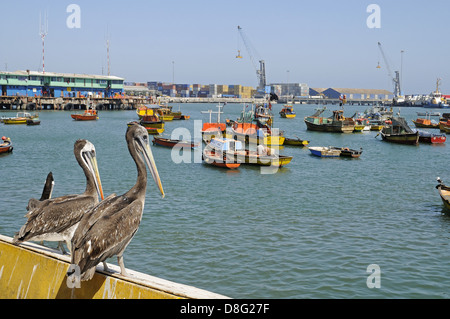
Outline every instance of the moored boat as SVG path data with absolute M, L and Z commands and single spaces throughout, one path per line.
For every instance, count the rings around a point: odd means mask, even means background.
M 154 136 L 152 141 L 154 145 L 158 145 L 173 148 L 195 148 L 199 146 L 199 143 L 197 142 L 180 140 L 176 139 L 171 139 L 155 136 Z
M 71 114 L 72 119 L 76 120 L 77 121 L 85 121 L 98 120 L 99 118 L 97 111 L 93 109 L 88 109 L 81 113 L 82 114 L 78 113 Z
M 31 119 L 37 119 L 39 118 L 37 114 L 35 114 L 31 115 L 30 113 L 26 112 L 18 112 L 15 117 L 3 118 L 2 120 L 4 124 L 27 124 L 27 121 Z
M 284 143 L 283 145 L 301 146 L 305 146 L 309 144 L 310 141 L 306 140 L 303 140 L 299 138 L 298 137 L 294 139 L 295 138 L 289 138 L 285 137 Z
M 439 128 L 441 132 L 450 133 L 450 119 L 446 120 L 441 120 L 439 123 Z
M 383 122 L 380 120 L 369 120 L 370 130 L 371 131 L 381 131 L 384 126 Z
M 339 156 L 344 157 L 358 158 L 361 156 L 362 152 L 362 148 L 358 149 L 360 150 L 352 149 L 351 149 L 347 147 L 337 148 L 339 147 L 330 147 L 331 149 L 335 149 L 340 151 L 340 152 Z
M 386 124 L 382 129 L 380 133 L 382 137 L 382 140 L 389 142 L 402 144 L 417 145 L 419 142 L 419 131 L 413 131 L 407 124 L 405 119 L 401 117 L 393 117 L 390 124 Z
M 0 148 L 0 154 L 9 153 L 13 151 L 13 146 L 10 138 L 8 137 L 3 136 L 1 139 Z
M 203 159 L 205 163 L 215 166 L 220 167 L 232 169 L 238 168 L 242 164 L 238 160 L 235 155 L 236 152 L 243 149 L 241 142 L 230 139 L 213 138 L 206 146 L 203 152 Z
M 412 121 L 417 128 L 434 128 L 438 129 L 439 127 L 439 122 L 432 120 L 431 121 L 431 116 L 436 116 L 440 117 L 440 113 L 433 113 L 435 114 L 429 113 L 425 113 L 425 118 L 420 118 L 419 116 L 416 120 L 412 120 Z
M 328 132 L 349 133 L 354 131 L 355 123 L 354 119 L 350 117 L 345 117 L 343 114 L 343 110 L 334 110 L 331 117 L 323 117 L 319 116 L 325 111 L 326 107 L 322 107 L 324 108 L 317 110 L 314 115 L 305 117 L 304 120 L 308 130 Z
M 450 187 L 446 186 L 439 177 L 437 177 L 438 185 L 436 185 L 437 190 L 438 188 L 439 194 L 440 196 L 445 208 L 448 210 L 450 210 Z
M 256 150 L 252 150 L 244 149 L 243 142 L 228 138 L 219 139 L 215 138 L 209 142 L 205 148 L 205 150 L 214 149 L 219 152 L 224 152 L 228 163 L 236 163 L 253 165 L 282 167 L 290 163 L 293 157 L 294 156 L 288 156 L 276 154 L 274 150 L 264 145 L 258 145 Z
M 211 110 L 205 111 L 200 111 L 202 112 L 200 113 L 209 114 L 209 122 L 207 122 L 203 123 L 201 131 L 203 142 L 208 143 L 214 138 L 221 138 L 223 137 L 226 130 L 226 124 L 220 122 L 220 116 L 223 112 L 221 111 L 222 105 L 218 104 L 217 106 L 219 111 L 215 112 Z M 213 113 L 217 114 L 217 122 L 212 122 L 212 115 Z
M 145 127 L 148 133 L 153 135 L 156 134 L 160 134 L 164 132 L 165 122 L 163 121 L 154 113 L 154 115 L 147 115 L 143 116 L 139 122 L 141 126 Z
M 330 147 L 310 147 L 307 149 L 309 149 L 312 155 L 320 157 L 339 157 L 341 152 L 339 149 L 337 149 Z
M 432 133 L 424 131 L 419 130 L 419 142 L 434 144 L 440 144 L 445 143 L 446 139 L 446 135 L 444 134 L 440 134 Z
M 37 117 L 33 118 L 27 119 L 26 124 L 30 126 L 35 125 L 40 125 L 40 121 L 41 122 L 39 118 Z
M 257 121 L 254 123 L 248 123 L 234 122 L 232 128 L 226 131 L 226 137 L 235 139 L 248 144 L 258 145 L 262 144 L 272 146 L 280 146 L 284 144 L 285 138 L 281 132 L 278 134 L 274 134 L 269 126 L 261 124 L 261 123 Z
M 282 118 L 295 118 L 296 114 L 294 110 L 292 105 L 285 105 L 281 110 L 279 113 Z

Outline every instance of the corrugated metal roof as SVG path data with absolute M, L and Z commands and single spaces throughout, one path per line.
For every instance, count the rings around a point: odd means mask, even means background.
M 41 73 L 43 72 L 18 70 L 19 71 L 8 72 L 10 71 L 0 71 L 1 74 L 19 75 L 24 76 L 29 76 L 27 75 L 36 76 L 41 76 L 62 77 L 81 78 L 98 79 L 121 80 L 124 80 L 124 78 L 116 77 L 118 76 L 98 75 L 79 74 L 73 73 L 65 73 L 49 72 Z
M 364 89 L 346 88 L 328 88 L 343 94 L 377 94 L 392 95 L 393 93 L 389 91 L 381 89 Z

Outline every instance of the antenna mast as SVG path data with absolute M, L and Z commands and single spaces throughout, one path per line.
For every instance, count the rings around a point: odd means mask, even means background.
M 45 54 L 44 55 L 45 51 L 44 49 L 45 47 L 45 37 L 47 36 L 48 32 L 48 21 L 47 12 L 45 15 L 44 20 L 46 21 L 42 22 L 41 12 L 40 15 L 39 34 L 42 40 L 42 70 L 44 74 L 45 72 L 45 62 L 44 64 L 45 58 L 44 60 Z

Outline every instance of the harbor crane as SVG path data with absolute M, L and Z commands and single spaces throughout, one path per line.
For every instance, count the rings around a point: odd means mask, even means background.
M 261 59 L 260 61 L 259 59 L 259 69 L 257 68 L 253 55 L 257 53 L 241 27 L 237 25 L 238 32 L 240 35 L 246 48 L 248 54 L 250 58 L 252 64 L 255 69 L 257 74 L 258 84 L 258 88 L 257 88 L 259 92 L 264 92 L 265 90 L 266 82 L 265 65 L 265 61 Z M 239 49 L 236 58 L 242 58 L 241 54 Z
M 398 99 L 401 95 L 400 79 L 400 75 L 399 71 L 395 71 L 395 77 L 393 76 L 387 59 L 380 42 L 378 42 L 378 46 L 381 53 L 384 61 L 388 72 L 388 76 L 392 79 L 394 87 L 394 99 Z M 376 67 L 379 68 L 379 65 Z

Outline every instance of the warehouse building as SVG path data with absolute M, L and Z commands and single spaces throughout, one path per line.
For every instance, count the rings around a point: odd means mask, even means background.
M 122 94 L 124 90 L 124 79 L 116 76 L 91 75 L 70 73 L 40 72 L 25 70 L 27 71 L 18 71 L 12 72 L 0 71 L 0 81 L 1 95 L 6 96 L 38 96 L 61 97 L 78 97 L 82 96 L 105 97 L 113 97 L 117 94 Z
M 290 96 L 307 97 L 309 94 L 309 88 L 307 84 L 303 83 L 272 83 L 274 84 L 270 84 L 271 88 L 271 92 L 279 96 Z
M 386 90 L 374 89 L 363 89 L 341 88 L 329 88 L 321 92 L 328 98 L 332 98 L 337 99 L 345 94 L 347 99 L 373 99 L 386 100 L 390 100 L 394 97 L 393 93 Z

